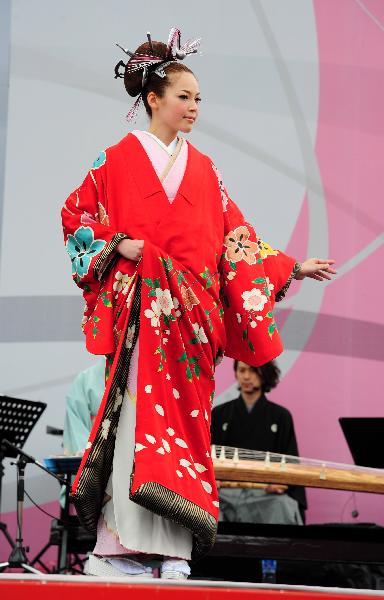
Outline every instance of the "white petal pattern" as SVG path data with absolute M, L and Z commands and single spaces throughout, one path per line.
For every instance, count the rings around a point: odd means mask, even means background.
M 190 475 L 193 479 L 196 479 L 197 477 L 195 472 L 189 467 L 187 467 L 187 470 Z
M 171 451 L 169 443 L 164 439 L 162 437 L 162 442 L 163 446 L 168 453 L 172 452 Z
M 113 412 L 116 412 L 121 404 L 122 404 L 123 398 L 122 394 L 120 393 L 120 389 L 118 388 L 116 396 L 114 405 Z
M 144 445 L 140 443 L 136 443 L 135 446 L 135 452 L 139 452 L 139 451 L 144 449 L 147 447 L 145 446 Z
M 166 430 L 169 436 L 173 436 L 175 433 L 175 431 L 170 427 L 168 427 L 167 430 Z
M 186 460 L 188 459 L 183 458 L 179 460 L 180 465 L 186 467 L 190 466 L 191 465 L 190 461 Z
M 159 415 L 164 416 L 165 412 L 164 414 L 164 409 L 161 405 L 157 404 L 156 403 L 155 408 L 156 411 Z
M 183 439 L 179 438 L 175 438 L 175 443 L 181 447 L 183 448 L 187 448 L 188 447 L 186 443 Z
M 177 470 L 176 469 L 176 473 L 181 479 L 183 476 L 183 475 L 181 471 Z
M 145 434 L 145 436 L 148 442 L 152 443 L 150 444 L 155 444 L 156 442 L 156 438 L 153 436 L 149 434 Z
M 208 470 L 207 469 L 204 465 L 203 465 L 199 463 L 194 463 L 194 466 L 196 470 L 198 473 L 202 473 Z
M 201 480 L 201 483 L 205 491 L 210 494 L 212 493 L 212 486 L 207 482 L 203 480 Z
M 196 417 L 198 416 L 199 412 L 199 411 L 200 410 L 196 409 L 192 411 L 191 410 L 190 416 L 195 418 Z
M 165 451 L 163 447 L 159 447 L 156 451 L 158 453 L 164 455 L 165 453 Z
M 101 434 L 104 439 L 106 440 L 108 436 L 110 426 L 111 422 L 109 419 L 105 419 L 102 423 L 102 430 Z

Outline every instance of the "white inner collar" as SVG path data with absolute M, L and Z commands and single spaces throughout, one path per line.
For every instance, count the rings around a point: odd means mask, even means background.
M 175 138 L 168 146 L 161 141 L 157 136 L 148 131 L 145 131 L 146 134 L 150 136 L 171 156 L 175 150 L 176 147 L 178 142 L 178 137 L 176 136 Z

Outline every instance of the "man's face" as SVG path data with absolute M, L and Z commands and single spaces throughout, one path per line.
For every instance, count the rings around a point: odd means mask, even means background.
M 252 367 L 247 364 L 243 362 L 239 361 L 237 367 L 235 375 L 240 387 L 240 391 L 243 393 L 253 393 L 257 391 L 261 391 L 262 381 L 261 377 L 256 373 Z

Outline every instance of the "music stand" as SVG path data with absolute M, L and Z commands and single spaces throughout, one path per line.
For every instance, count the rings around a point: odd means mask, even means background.
M 16 450 L 11 448 L 3 443 L 4 438 L 8 440 L 18 448 L 22 448 L 39 418 L 46 407 L 45 403 L 32 401 L 4 396 L 0 396 L 0 516 L 1 512 L 2 481 L 4 474 L 4 470 L 3 461 L 5 457 L 14 458 L 18 455 Z M 0 565 L 1 571 L 8 566 L 12 567 L 17 566 L 34 573 L 38 573 L 38 571 L 29 566 L 25 551 L 22 546 L 21 527 L 22 523 L 19 513 L 18 520 L 17 539 L 15 544 L 8 531 L 6 524 L 0 521 L 0 529 L 13 549 L 9 561 Z M 19 477 L 23 482 L 24 476 L 23 466 L 18 463 Z M 23 498 L 19 498 L 19 490 L 17 499 L 18 509 L 18 514 Z
M 339 422 L 351 453 L 355 464 L 366 467 L 384 469 L 384 453 L 383 449 L 384 427 L 384 417 L 340 417 Z

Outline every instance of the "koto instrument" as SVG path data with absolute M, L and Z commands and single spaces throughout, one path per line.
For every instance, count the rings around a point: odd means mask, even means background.
M 249 450 L 230 447 L 213 445 L 211 450 L 216 479 L 219 487 L 258 487 L 262 484 L 299 485 L 301 486 L 384 494 L 384 470 L 305 458 L 274 453 Z
M 257 489 L 265 489 L 268 484 L 277 484 L 281 486 L 297 485 L 301 486 L 384 494 L 384 470 L 293 456 L 222 446 L 213 445 L 211 450 L 216 479 L 218 487 Z M 46 467 L 56 473 L 76 473 L 81 460 L 78 456 L 58 456 L 45 459 Z

